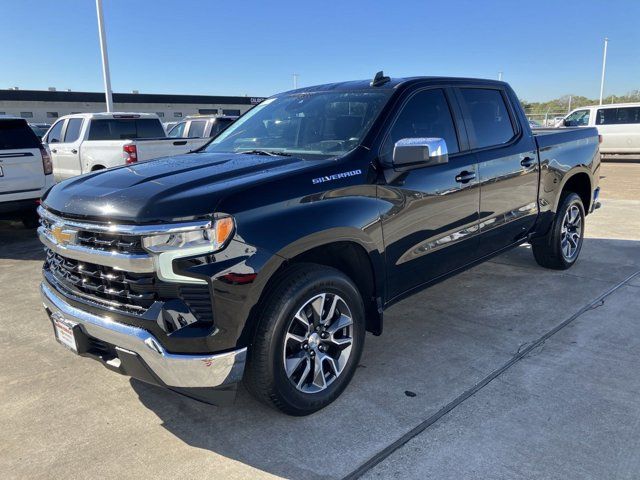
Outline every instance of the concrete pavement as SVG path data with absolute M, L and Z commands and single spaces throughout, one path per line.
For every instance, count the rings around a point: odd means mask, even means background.
M 367 336 L 364 355 L 353 382 L 340 399 L 326 409 L 307 418 L 288 418 L 258 404 L 242 389 L 233 408 L 217 408 L 111 373 L 95 362 L 74 356 L 55 343 L 36 293 L 43 253 L 31 232 L 6 226 L 0 230 L 0 310 L 4 329 L 0 339 L 0 395 L 3 407 L 0 411 L 0 474 L 4 478 L 152 478 L 343 478 L 368 462 L 371 469 L 357 471 L 372 478 L 405 477 L 428 478 L 625 478 L 638 469 L 639 408 L 633 405 L 638 393 L 638 302 L 640 277 L 618 285 L 640 269 L 640 197 L 607 189 L 603 195 L 604 208 L 588 219 L 587 237 L 579 264 L 565 273 L 538 268 L 525 245 L 397 304 L 386 313 L 384 336 Z M 523 349 L 575 315 L 571 323 L 475 392 L 473 388 L 513 360 Z M 379 453 L 470 391 L 452 410 L 384 458 Z M 605 166 L 603 184 L 615 189 L 616 166 Z M 604 305 L 576 315 L 617 285 L 617 290 L 605 298 Z M 639 165 L 623 174 L 640 180 Z

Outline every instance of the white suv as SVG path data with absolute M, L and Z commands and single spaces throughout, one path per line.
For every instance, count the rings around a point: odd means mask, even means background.
M 52 164 L 49 152 L 24 119 L 8 117 L 0 117 L 0 219 L 21 219 L 27 227 L 32 228 L 37 226 L 37 216 L 36 211 L 40 198 L 53 184 Z

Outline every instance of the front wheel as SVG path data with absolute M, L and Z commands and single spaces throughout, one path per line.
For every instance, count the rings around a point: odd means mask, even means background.
M 288 414 L 301 416 L 315 412 L 333 402 L 344 390 L 354 374 L 363 348 L 365 333 L 364 307 L 358 289 L 346 275 L 333 268 L 312 264 L 297 264 L 288 269 L 268 295 L 249 353 L 245 375 L 245 384 L 250 392 L 261 401 Z
M 584 235 L 585 211 L 581 198 L 576 193 L 570 193 L 563 198 L 551 228 L 545 236 L 532 242 L 532 248 L 535 259 L 539 265 L 548 268 L 562 270 L 570 268 L 577 260 L 582 247 Z

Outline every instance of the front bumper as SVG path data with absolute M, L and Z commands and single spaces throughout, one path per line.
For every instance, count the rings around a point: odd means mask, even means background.
M 244 370 L 247 349 L 245 348 L 223 353 L 207 355 L 175 354 L 167 352 L 153 335 L 144 329 L 116 322 L 107 316 L 102 316 L 87 312 L 69 304 L 44 282 L 40 286 L 43 303 L 49 317 L 54 316 L 77 324 L 78 334 L 107 344 L 115 353 L 109 358 L 91 354 L 90 350 L 85 351 L 88 355 L 103 360 L 106 366 L 139 379 L 174 389 L 212 388 L 229 386 L 241 381 Z

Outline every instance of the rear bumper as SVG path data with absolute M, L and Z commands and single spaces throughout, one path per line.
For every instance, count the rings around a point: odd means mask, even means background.
M 141 380 L 178 390 L 224 387 L 232 385 L 240 381 L 244 371 L 247 349 L 245 348 L 223 353 L 207 355 L 175 354 L 167 352 L 153 335 L 144 329 L 116 322 L 107 316 L 100 316 L 77 308 L 69 304 L 43 281 L 40 288 L 44 306 L 50 318 L 54 316 L 76 324 L 74 328 L 86 345 L 79 345 L 78 353 L 101 360 L 107 367 Z M 102 355 L 91 350 L 87 345 L 96 340 L 105 344 L 111 353 L 106 355 Z

